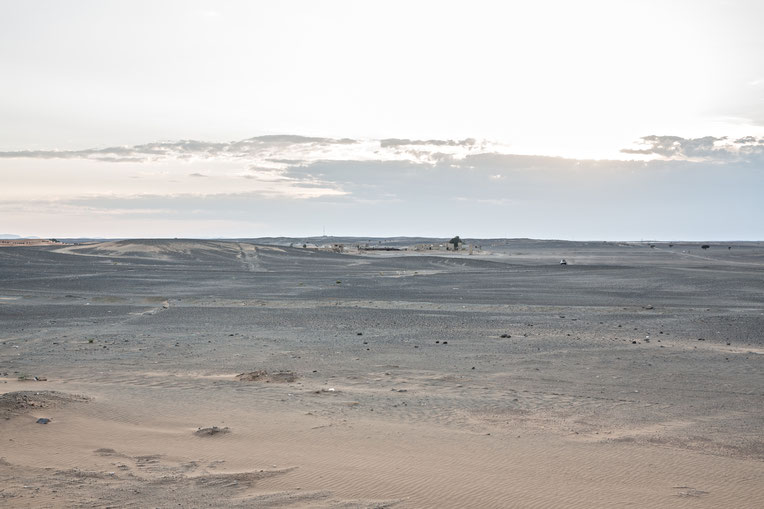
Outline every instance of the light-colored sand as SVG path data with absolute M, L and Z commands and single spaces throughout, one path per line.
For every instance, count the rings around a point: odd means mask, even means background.
M 0 500 L 7 507 L 82 506 L 117 505 L 126 492 L 133 506 L 224 506 L 373 507 L 650 507 L 757 507 L 764 498 L 762 463 L 660 447 L 643 447 L 628 443 L 587 443 L 525 427 L 498 429 L 489 434 L 447 426 L 392 422 L 369 415 L 355 415 L 347 419 L 327 419 L 313 414 L 244 408 L 222 398 L 185 405 L 160 400 L 184 389 L 169 382 L 162 397 L 143 406 L 130 401 L 108 401 L 104 394 L 93 400 L 33 411 L 1 423 L 4 439 L 0 469 L 3 488 Z M 98 395 L 98 382 L 67 384 L 49 382 L 33 384 L 60 391 L 76 390 Z M 193 431 L 204 425 L 228 426 L 230 433 L 199 437 Z M 10 380 L 2 390 L 29 390 L 30 384 Z M 36 417 L 51 417 L 48 425 L 35 424 Z

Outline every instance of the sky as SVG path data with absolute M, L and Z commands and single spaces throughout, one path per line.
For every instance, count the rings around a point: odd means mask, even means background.
M 466 2 L 430 1 L 0 1 L 0 233 L 46 237 L 234 237 L 344 235 L 368 236 L 515 237 L 608 240 L 764 240 L 764 2 L 749 0 Z

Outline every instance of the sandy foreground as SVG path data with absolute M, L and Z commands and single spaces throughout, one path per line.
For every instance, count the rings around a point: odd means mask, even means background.
M 0 507 L 391 507 L 400 508 L 527 507 L 763 507 L 764 496 L 764 244 L 723 244 L 702 251 L 698 244 L 659 245 L 536 241 L 486 241 L 481 256 L 390 253 L 360 256 L 232 242 L 149 240 L 74 246 L 0 248 Z

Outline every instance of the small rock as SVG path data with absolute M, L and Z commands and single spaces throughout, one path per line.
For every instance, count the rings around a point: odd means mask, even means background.
M 36 421 L 36 423 L 43 424 L 48 424 L 51 420 L 52 419 L 46 418 L 38 418 Z
M 198 428 L 194 433 L 195 435 L 200 436 L 212 436 L 218 434 L 222 434 L 229 433 L 230 429 L 227 427 L 221 428 L 217 426 L 211 426 L 213 427 Z
M 642 309 L 650 310 L 654 309 L 654 306 L 650 305 L 646 305 L 642 307 L 644 308 Z

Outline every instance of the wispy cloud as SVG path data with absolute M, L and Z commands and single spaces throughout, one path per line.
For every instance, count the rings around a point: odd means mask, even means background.
M 665 158 L 695 160 L 726 160 L 764 155 L 764 139 L 758 139 L 752 135 L 739 138 L 730 142 L 727 137 L 717 137 L 709 136 L 698 138 L 684 138 L 676 136 L 665 136 L 649 135 L 641 138 L 639 144 L 642 148 L 625 148 L 620 151 L 626 154 L 657 155 Z
M 435 166 L 445 163 L 466 166 L 468 160 L 501 156 L 504 163 L 520 160 L 528 162 L 528 156 L 513 154 L 511 148 L 488 141 L 469 138 L 459 140 L 388 138 L 378 140 L 316 137 L 283 134 L 256 137 L 230 142 L 212 142 L 193 140 L 161 141 L 137 145 L 77 150 L 28 150 L 0 152 L 0 158 L 51 159 L 81 159 L 101 162 L 130 163 L 213 161 L 226 161 L 233 162 L 250 171 L 246 178 L 283 179 L 283 173 L 297 166 L 304 166 L 323 161 L 394 161 Z M 707 136 L 697 138 L 651 135 L 640 138 L 636 147 L 621 149 L 621 154 L 678 160 L 728 160 L 764 156 L 764 138 L 745 136 L 731 140 L 726 137 Z M 533 159 L 553 166 L 564 158 Z M 193 172 L 192 176 L 214 176 L 205 172 Z
M 427 140 L 418 140 L 406 139 L 391 138 L 380 140 L 380 146 L 384 148 L 398 146 L 466 146 L 468 147 L 475 146 L 478 142 L 473 138 L 469 138 L 461 140 L 439 140 L 435 139 Z
M 0 161 L 10 186 L 0 187 L 0 218 L 6 221 L 38 221 L 40 225 L 59 224 L 63 227 L 91 225 L 90 231 L 111 235 L 113 224 L 125 225 L 125 232 L 141 232 L 148 223 L 165 226 L 155 231 L 191 235 L 228 235 L 245 236 L 320 231 L 322 225 L 343 225 L 346 232 L 375 232 L 381 234 L 471 232 L 476 235 L 571 237 L 610 238 L 674 237 L 687 238 L 749 238 L 759 236 L 764 172 L 760 172 L 764 140 L 757 137 L 717 138 L 644 137 L 642 147 L 628 150 L 643 157 L 626 160 L 587 160 L 508 153 L 483 142 L 436 140 L 400 140 L 383 148 L 381 141 L 279 136 L 227 143 L 167 142 L 116 149 L 109 154 L 139 158 L 141 162 L 101 162 L 104 150 L 71 152 L 64 158 L 7 155 L 22 159 Z M 709 216 L 708 203 L 718 204 Z
M 164 141 L 131 146 L 121 146 L 75 150 L 29 150 L 0 152 L 0 158 L 67 159 L 82 159 L 106 162 L 142 162 L 206 160 L 220 160 L 243 161 L 252 167 L 274 169 L 285 169 L 292 166 L 323 160 L 381 160 L 408 161 L 430 164 L 450 158 L 460 159 L 470 154 L 497 148 L 486 141 L 478 143 L 475 139 L 453 140 L 415 140 L 403 139 L 359 140 L 347 138 L 325 138 L 283 134 L 262 136 L 231 142 L 209 142 L 194 140 Z
M 54 150 L 12 151 L 0 152 L 0 158 L 34 158 L 47 159 L 54 158 L 77 159 L 90 159 L 114 162 L 139 162 L 172 159 L 180 160 L 194 158 L 206 159 L 213 158 L 266 158 L 273 155 L 294 152 L 323 152 L 327 147 L 355 144 L 356 140 L 307 137 L 292 135 L 274 135 L 257 137 L 231 142 L 208 142 L 193 140 L 163 141 L 131 146 L 119 146 L 96 149 L 72 150 Z

